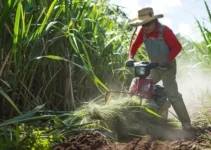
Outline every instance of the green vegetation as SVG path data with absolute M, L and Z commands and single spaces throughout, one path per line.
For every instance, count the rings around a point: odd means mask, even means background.
M 90 100 L 102 95 L 110 89 L 120 89 L 125 90 L 130 83 L 132 77 L 131 72 L 124 65 L 127 58 L 133 29 L 128 23 L 128 19 L 125 13 L 117 6 L 110 5 L 107 1 L 99 0 L 53 0 L 49 1 L 45 0 L 27 0 L 23 1 L 13 0 L 0 0 L 0 98 L 1 102 L 0 111 L 0 149 L 51 149 L 53 145 L 61 142 L 68 136 L 72 136 L 86 130 L 101 130 L 106 131 L 115 130 L 114 124 L 125 115 L 124 111 L 131 110 L 142 110 L 146 115 L 150 115 L 160 120 L 151 110 L 140 107 L 138 100 L 125 99 L 117 100 L 105 105 L 103 99 L 90 101 Z M 208 73 L 211 65 L 211 33 L 209 29 L 203 25 L 202 21 L 196 19 L 198 25 L 204 39 L 200 44 L 177 35 L 183 46 L 183 51 L 178 57 L 181 63 L 188 58 L 189 62 L 182 68 L 193 68 L 197 66 Z M 200 111 L 204 114 L 200 118 L 207 127 L 210 123 L 210 105 Z M 136 57 L 141 60 L 147 59 L 143 47 L 141 47 Z M 211 16 L 208 5 L 205 0 L 205 6 L 210 20 Z M 205 98 L 210 104 L 210 96 Z M 146 118 L 143 114 L 142 121 Z
M 13 118 L 0 123 L 0 126 L 2 130 L 2 134 L 0 137 L 0 149 L 46 149 L 50 149 L 54 146 L 63 141 L 66 137 L 70 137 L 78 134 L 81 132 L 88 130 L 97 130 L 110 133 L 111 131 L 114 132 L 118 139 L 124 137 L 128 137 L 128 134 L 144 134 L 147 130 L 153 133 L 158 130 L 163 132 L 164 126 L 171 127 L 172 125 L 166 123 L 164 119 L 154 112 L 147 108 L 140 105 L 140 98 L 135 96 L 131 97 L 120 96 L 119 98 L 111 99 L 107 103 L 103 103 L 99 101 L 95 102 L 90 102 L 80 107 L 76 111 L 72 112 L 52 112 L 43 110 L 44 106 L 39 106 L 32 110 L 19 116 Z M 134 121 L 133 126 L 127 123 Z M 131 115 L 136 117 L 131 118 Z
M 206 2 L 205 0 L 204 2 L 205 6 L 208 16 L 207 15 L 208 19 L 204 24 L 203 20 L 200 20 L 196 18 L 197 27 L 198 27 L 204 40 L 201 42 L 200 43 L 198 42 L 188 40 L 183 37 L 179 36 L 179 39 L 183 45 L 183 52 L 180 56 L 180 61 L 187 60 L 188 57 L 188 64 L 186 65 L 192 65 L 189 67 L 196 68 L 200 68 L 202 72 L 203 71 L 208 72 L 210 71 L 211 61 L 211 50 L 210 46 L 211 42 L 210 36 L 211 34 L 210 29 L 205 25 L 209 26 L 209 25 L 211 22 L 211 15 L 209 7 Z
M 128 56 L 128 50 L 129 40 L 128 31 L 132 29 L 128 24 L 125 14 L 117 8 L 110 5 L 104 1 L 80 1 L 76 0 L 72 1 L 60 1 L 56 0 L 50 1 L 37 1 L 33 0 L 29 1 L 8 1 L 4 0 L 0 2 L 2 6 L 1 27 L 1 40 L 0 46 L 2 51 L 1 54 L 0 71 L 1 93 L 3 101 L 1 108 L 1 113 L 2 117 L 7 114 L 11 117 L 14 113 L 14 108 L 17 112 L 30 110 L 38 105 L 46 103 L 47 108 L 53 110 L 74 110 L 76 106 L 82 102 L 94 97 L 108 90 L 108 85 L 114 81 L 122 88 L 122 81 L 126 79 L 123 64 Z M 13 108 L 7 103 L 9 102 Z

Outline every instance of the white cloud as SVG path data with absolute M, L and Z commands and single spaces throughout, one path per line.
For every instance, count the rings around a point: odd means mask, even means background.
M 190 35 L 191 29 L 191 28 L 190 24 L 184 23 L 180 23 L 179 26 L 178 32 L 183 36 L 185 36 Z
M 145 7 L 152 7 L 156 15 L 156 13 L 165 13 L 171 11 L 171 10 L 177 8 L 175 7 L 179 7 L 183 5 L 182 4 L 181 0 L 152 0 L 150 4 L 146 4 Z
M 133 0 L 132 2 L 128 0 L 110 0 L 111 5 L 112 4 L 115 4 L 120 6 L 125 7 L 124 10 L 128 15 L 129 18 L 132 18 L 137 17 L 138 10 L 139 10 L 144 7 L 152 7 L 154 11 L 155 14 L 162 13 L 170 12 L 172 10 L 177 8 L 178 7 L 182 6 L 182 4 L 181 0 L 171 0 L 173 1 L 167 0 L 152 0 L 148 1 L 148 5 L 145 1 L 147 0 Z
M 163 18 L 159 19 L 160 22 L 165 25 L 172 29 L 173 28 L 172 19 L 166 18 Z
M 194 41 L 202 41 L 202 37 L 200 32 L 199 29 L 194 28 L 192 25 L 185 23 L 180 23 L 179 26 L 178 32 L 183 36 L 188 38 Z
M 126 12 L 129 18 L 134 18 L 138 17 L 138 10 L 142 8 L 141 3 L 140 5 L 140 0 L 133 0 L 133 2 L 124 0 L 111 0 L 110 3 L 113 4 L 118 5 L 124 7 L 125 14 Z

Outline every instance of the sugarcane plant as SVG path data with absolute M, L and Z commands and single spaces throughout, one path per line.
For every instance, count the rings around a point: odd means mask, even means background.
M 123 79 L 126 81 L 124 62 L 128 56 L 129 42 L 130 38 L 127 33 L 133 29 L 128 25 L 128 20 L 125 14 L 117 8 L 104 1 L 99 0 L 93 1 L 66 0 L 62 1 L 57 0 L 47 1 L 32 0 L 28 1 L 8 0 L 0 0 L 0 7 L 1 14 L 0 21 L 0 28 L 1 32 L 0 41 L 1 55 L 0 68 L 0 91 L 2 100 L 1 111 L 1 115 L 5 117 L 5 113 L 9 117 L 19 114 L 23 111 L 29 110 L 37 106 L 46 103 L 47 109 L 60 110 L 74 110 L 82 101 L 86 101 L 103 93 L 109 89 L 110 83 L 114 83 L 114 77 L 120 88 L 124 85 Z

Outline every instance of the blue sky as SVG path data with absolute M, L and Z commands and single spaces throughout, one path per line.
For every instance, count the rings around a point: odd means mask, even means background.
M 110 3 L 120 5 L 118 6 L 123 6 L 125 11 L 131 19 L 137 17 L 137 14 L 138 10 L 144 7 L 152 7 L 155 15 L 158 14 L 163 14 L 164 18 L 159 19 L 160 22 L 168 26 L 172 29 L 174 33 L 181 33 L 182 35 L 192 39 L 198 41 L 202 40 L 201 35 L 197 27 L 195 17 L 200 21 L 208 22 L 208 18 L 205 6 L 203 0 L 110 0 Z M 207 0 L 207 4 L 211 9 L 211 0 Z

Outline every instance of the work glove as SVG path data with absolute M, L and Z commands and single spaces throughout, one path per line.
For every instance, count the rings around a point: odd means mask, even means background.
M 133 67 L 134 65 L 134 60 L 135 59 L 131 58 L 127 60 L 125 64 L 127 68 L 128 67 Z
M 158 64 L 158 67 L 168 69 L 170 68 L 170 62 L 167 60 L 162 60 L 164 61 L 160 61 Z

